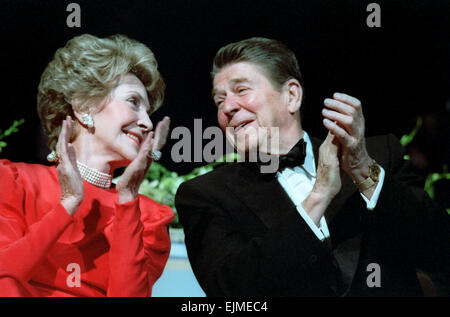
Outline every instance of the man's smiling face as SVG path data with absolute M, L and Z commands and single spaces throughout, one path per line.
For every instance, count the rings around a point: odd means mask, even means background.
M 213 83 L 213 98 L 218 110 L 218 121 L 221 128 L 227 132 L 227 138 L 239 151 L 248 152 L 256 150 L 264 144 L 270 143 L 270 134 L 266 128 L 274 127 L 279 128 L 283 126 L 289 117 L 289 114 L 286 106 L 287 98 L 286 94 L 282 91 L 275 89 L 269 79 L 265 76 L 260 67 L 255 64 L 247 62 L 238 62 L 224 67 L 215 75 Z M 234 129 L 225 129 L 229 127 Z

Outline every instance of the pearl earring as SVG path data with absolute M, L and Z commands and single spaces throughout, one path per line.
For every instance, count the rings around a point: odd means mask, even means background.
M 83 114 L 82 119 L 83 123 L 89 128 L 93 128 L 94 126 L 94 121 L 91 115 L 89 114 Z
M 59 154 L 55 151 L 53 151 L 47 155 L 47 159 L 49 162 L 56 163 L 58 162 L 60 158 Z

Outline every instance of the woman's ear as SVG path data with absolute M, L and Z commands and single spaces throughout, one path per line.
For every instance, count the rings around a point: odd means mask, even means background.
M 285 87 L 288 99 L 287 110 L 292 114 L 296 113 L 300 109 L 302 100 L 303 93 L 303 89 L 297 79 L 291 78 L 285 83 Z
M 77 98 L 72 98 L 71 103 L 73 115 L 74 116 L 73 120 L 80 122 L 82 122 L 82 117 L 84 112 L 81 111 L 81 101 Z
M 72 106 L 73 114 L 73 120 L 77 122 L 82 122 L 82 113 L 81 113 L 78 111 L 73 107 Z
M 73 99 L 72 105 L 73 119 L 75 122 L 75 128 L 78 132 L 81 128 L 84 128 L 88 130 L 91 134 L 94 130 L 94 124 L 95 124 L 92 116 L 89 112 L 83 111 L 81 107 L 80 108 L 80 103 L 75 99 Z

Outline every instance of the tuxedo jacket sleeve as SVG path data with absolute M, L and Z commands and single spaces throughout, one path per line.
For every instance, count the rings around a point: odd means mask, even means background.
M 200 284 L 208 296 L 322 296 L 335 295 L 333 286 L 336 272 L 329 246 L 319 240 L 301 217 L 275 177 L 268 177 L 255 170 L 250 163 L 236 163 L 221 167 L 212 172 L 184 183 L 180 186 L 176 196 L 176 205 L 185 233 L 185 240 L 191 265 Z M 421 188 L 422 184 L 419 179 L 410 173 L 398 141 L 392 135 L 367 140 L 368 152 L 386 171 L 385 181 L 376 208 L 369 212 L 365 207 L 365 203 L 349 178 L 345 178 L 341 192 L 335 198 L 325 213 L 334 249 L 345 246 L 348 241 L 360 240 L 354 270 L 365 273 L 356 264 L 375 260 L 394 272 L 408 271 L 417 266 L 430 270 L 437 270 L 450 263 L 450 220 L 445 210 L 435 205 Z M 318 144 L 314 144 L 317 160 Z

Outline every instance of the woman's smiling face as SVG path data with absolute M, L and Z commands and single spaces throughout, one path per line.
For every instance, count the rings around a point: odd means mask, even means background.
M 94 142 L 96 154 L 100 155 L 109 161 L 113 161 L 122 166 L 129 164 L 137 155 L 141 144 L 148 133 L 153 129 L 153 125 L 149 117 L 150 106 L 146 89 L 140 80 L 134 74 L 127 74 L 121 78 L 120 82 L 111 92 L 104 102 L 99 112 L 92 114 L 95 125 L 95 129 L 92 141 Z

